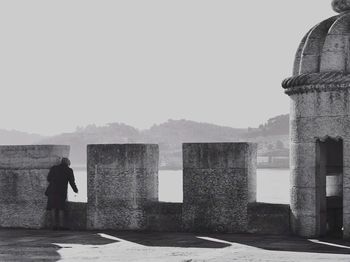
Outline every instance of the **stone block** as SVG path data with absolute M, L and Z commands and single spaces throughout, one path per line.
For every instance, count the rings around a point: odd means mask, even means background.
M 87 229 L 106 229 L 129 230 L 144 230 L 147 226 L 147 217 L 145 213 L 145 208 L 149 203 L 158 201 L 158 165 L 159 151 L 157 145 L 135 144 L 88 145 L 88 166 L 88 186 Z
M 47 217 L 46 207 L 47 199 L 44 193 L 47 187 L 47 175 L 51 167 L 57 164 L 62 157 L 67 157 L 69 153 L 69 146 L 44 145 L 38 146 L 0 146 L 0 227 L 40 228 L 47 228 Z
M 206 232 L 223 232 L 234 233 L 247 231 L 248 221 L 247 208 L 249 201 L 255 201 L 256 197 L 256 144 L 240 143 L 198 144 L 183 144 L 184 153 L 183 158 L 184 163 L 183 178 L 183 225 L 185 231 Z

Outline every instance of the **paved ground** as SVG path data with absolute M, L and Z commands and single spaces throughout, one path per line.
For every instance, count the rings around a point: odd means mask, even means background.
M 291 237 L 261 236 L 249 235 L 204 235 L 173 233 L 144 233 L 107 231 L 103 232 L 63 232 L 39 230 L 18 230 L 0 229 L 0 261 L 111 261 L 155 261 L 218 261 L 222 262 L 229 261 L 325 261 L 350 261 L 350 242 L 338 241 L 330 239 L 308 240 Z

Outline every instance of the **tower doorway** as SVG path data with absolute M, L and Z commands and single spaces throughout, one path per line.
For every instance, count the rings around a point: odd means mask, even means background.
M 328 236 L 342 237 L 343 219 L 343 140 L 340 139 L 327 138 L 323 140 L 318 139 L 316 149 L 317 149 L 316 156 L 316 192 L 317 210 L 320 215 L 319 218 L 319 231 L 321 236 L 327 235 Z

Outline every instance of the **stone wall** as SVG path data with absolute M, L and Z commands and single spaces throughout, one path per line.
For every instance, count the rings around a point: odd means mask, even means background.
M 46 203 L 47 199 L 44 193 L 47 187 L 47 175 L 51 167 L 59 163 L 61 157 L 68 157 L 69 153 L 69 146 L 51 145 L 31 145 L 29 146 L 0 146 L 0 227 L 42 228 L 46 226 L 47 217 L 46 216 Z
M 187 231 L 207 232 L 285 234 L 289 234 L 289 206 L 256 203 L 256 144 L 244 143 L 207 143 L 203 144 L 183 144 L 184 173 L 183 183 L 184 203 L 167 203 L 158 201 L 158 162 L 159 154 L 157 145 L 136 144 L 116 145 L 88 145 L 88 203 L 67 202 L 66 224 L 69 228 L 78 230 L 93 229 L 137 230 L 167 232 L 180 232 Z M 45 209 L 47 198 L 43 195 L 47 185 L 47 175 L 50 167 L 58 163 L 61 157 L 67 157 L 69 153 L 69 146 L 0 146 L 0 227 L 46 228 L 50 219 Z
M 88 145 L 87 150 L 87 158 L 88 192 L 87 229 L 105 229 L 128 230 L 144 230 L 147 226 L 147 220 L 145 208 L 149 203 L 158 201 L 158 166 L 159 152 L 158 145 L 134 144 L 106 144 L 104 145 Z
M 183 226 L 185 231 L 224 232 L 230 233 L 247 232 L 248 228 L 248 202 L 256 202 L 256 177 L 257 145 L 249 143 L 195 143 L 193 144 L 183 144 Z
M 281 235 L 287 235 L 291 233 L 290 228 L 290 206 L 282 204 L 258 203 L 251 203 L 248 207 L 248 219 L 249 223 L 248 232 L 251 233 L 258 234 Z

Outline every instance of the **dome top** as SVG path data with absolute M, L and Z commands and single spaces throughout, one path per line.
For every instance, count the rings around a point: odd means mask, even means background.
M 340 13 L 348 11 L 350 11 L 350 0 L 333 0 L 332 5 L 334 11 Z
M 296 53 L 293 71 L 293 76 L 283 82 L 283 88 L 288 89 L 294 86 L 327 84 L 336 85 L 345 84 L 350 87 L 350 0 L 332 0 L 332 7 L 338 14 L 323 21 L 312 28 L 303 38 Z
M 305 35 L 300 44 L 296 54 L 293 73 L 294 76 L 309 73 L 319 73 L 333 71 L 338 71 L 350 73 L 350 0 L 333 1 L 333 5 L 336 10 L 345 10 L 346 5 L 349 9 L 349 10 L 327 19 L 315 26 Z M 345 5 L 340 5 L 341 2 Z

